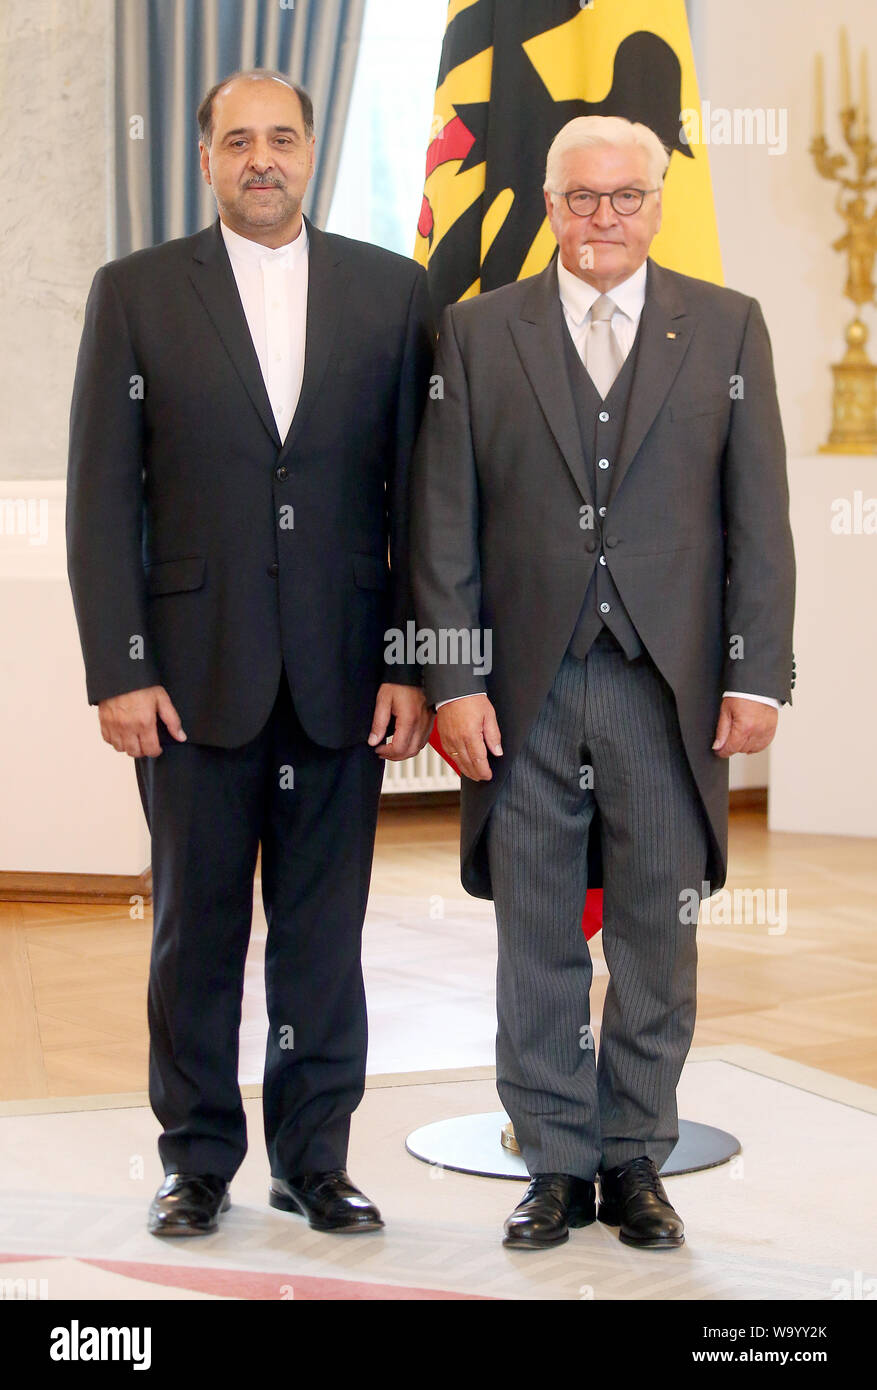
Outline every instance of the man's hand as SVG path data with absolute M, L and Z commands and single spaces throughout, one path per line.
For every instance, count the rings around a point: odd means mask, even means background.
M 367 741 L 382 759 L 400 762 L 419 753 L 428 740 L 433 723 L 422 689 L 417 686 L 385 683 L 380 686 L 377 696 L 372 727 Z M 382 744 L 391 718 L 395 720 L 391 741 Z
M 472 780 L 493 780 L 487 756 L 488 750 L 496 756 L 502 756 L 501 737 L 493 705 L 486 695 L 480 694 L 457 699 L 441 706 L 437 713 L 438 728 L 444 750 L 452 757 L 462 775 Z
M 749 754 L 760 752 L 770 744 L 774 736 L 778 720 L 778 711 L 769 705 L 739 697 L 729 696 L 722 699 L 717 726 L 715 742 L 711 747 L 718 757 L 726 758 L 737 751 Z
M 163 686 L 154 686 L 118 695 L 99 702 L 98 711 L 103 738 L 117 750 L 133 757 L 146 756 L 159 756 L 162 752 L 157 729 L 156 715 L 160 717 L 173 737 L 180 742 L 186 741 L 186 735 L 182 728 L 180 718 Z

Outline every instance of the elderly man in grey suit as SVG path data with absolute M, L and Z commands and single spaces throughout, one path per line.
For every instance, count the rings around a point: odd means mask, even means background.
M 767 332 L 758 302 L 740 293 L 663 269 L 647 255 L 659 225 L 667 152 L 651 130 L 615 117 L 583 117 L 562 128 L 548 154 L 544 201 L 559 250 L 544 273 L 450 307 L 443 315 L 437 364 L 444 395 L 428 404 L 414 464 L 413 581 L 419 627 L 492 634 L 492 667 L 435 662 L 424 677 L 442 740 L 462 771 L 462 876 L 468 892 L 495 900 L 498 931 L 497 1084 L 532 1178 L 523 1199 L 505 1223 L 505 1244 L 521 1249 L 552 1247 L 595 1218 L 617 1227 L 625 1244 L 657 1250 L 681 1246 L 684 1230 L 658 1175 L 679 1138 L 675 1090 L 693 1035 L 696 1006 L 696 904 L 726 881 L 729 755 L 765 749 L 791 691 L 794 572 L 783 439 Z M 581 922 L 586 889 L 603 881 L 603 945 L 610 975 L 597 1054 L 590 1026 L 591 961 Z

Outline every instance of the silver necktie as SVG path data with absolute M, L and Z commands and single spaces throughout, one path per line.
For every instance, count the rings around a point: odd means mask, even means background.
M 584 364 L 602 399 L 606 397 L 624 361 L 624 356 L 611 325 L 611 318 L 617 307 L 612 299 L 604 294 L 595 301 L 590 311 L 591 321 L 585 344 Z

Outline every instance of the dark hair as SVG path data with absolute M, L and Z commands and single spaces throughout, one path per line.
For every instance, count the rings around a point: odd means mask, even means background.
M 280 81 L 296 93 L 301 104 L 306 137 L 309 141 L 314 135 L 314 118 L 313 105 L 310 95 L 304 88 L 293 82 L 284 74 L 278 71 L 261 68 L 235 71 L 213 86 L 206 94 L 198 107 L 197 118 L 201 140 L 209 148 L 213 134 L 213 104 L 217 93 L 233 81 L 239 79 L 271 79 Z

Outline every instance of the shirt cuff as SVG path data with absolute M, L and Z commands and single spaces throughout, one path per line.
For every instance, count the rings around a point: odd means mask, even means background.
M 780 709 L 780 705 L 778 701 L 772 697 L 768 697 L 734 691 L 723 691 L 723 698 L 728 697 L 734 697 L 747 699 L 770 706 L 778 710 Z
M 481 692 L 472 692 L 459 696 L 440 701 L 436 703 L 435 708 L 437 710 L 443 706 L 461 699 L 470 698 Z

